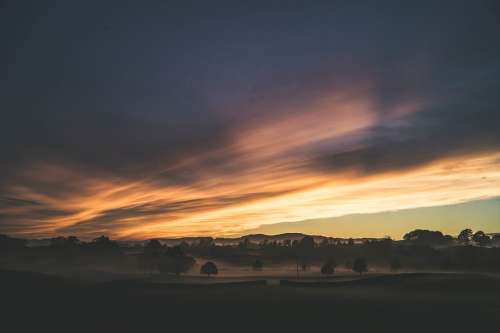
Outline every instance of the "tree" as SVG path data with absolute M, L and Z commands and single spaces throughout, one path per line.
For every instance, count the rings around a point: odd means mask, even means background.
M 64 248 L 74 247 L 78 245 L 80 241 L 77 237 L 73 236 L 68 236 L 70 237 L 59 237 L 51 238 L 50 241 L 50 246 L 53 248 L 63 249 Z
M 368 270 L 367 267 L 367 263 L 365 258 L 356 258 L 353 264 L 352 270 L 355 272 L 359 273 L 360 275 Z
M 157 257 L 157 258 L 162 254 L 164 249 L 162 244 L 157 240 L 155 239 L 150 239 L 144 248 L 144 254 L 152 258 Z
M 248 237 L 244 237 L 243 241 L 239 242 L 238 246 L 239 246 L 240 249 L 249 249 L 250 247 L 250 243 Z
M 252 264 L 252 269 L 255 270 L 262 270 L 263 266 L 263 262 L 259 259 L 256 259 Z
M 313 249 L 315 246 L 315 242 L 313 237 L 309 236 L 304 236 L 306 237 L 303 237 L 299 244 L 299 247 L 303 249 Z
M 334 274 L 335 270 L 336 264 L 334 260 L 331 259 L 326 262 L 325 262 L 321 268 L 321 274 L 329 276 L 333 274 Z
M 152 240 L 149 240 L 145 247 L 148 250 L 157 250 L 162 249 L 162 245 L 159 240 L 155 239 L 150 239 Z
M 395 272 L 401 269 L 401 262 L 399 258 L 399 257 L 396 256 L 392 258 L 390 262 L 390 269 Z
M 492 238 L 492 240 L 495 244 L 500 245 L 500 234 L 495 234 Z
M 116 248 L 118 247 L 118 243 L 115 241 L 111 240 L 106 236 L 102 235 L 101 237 L 95 238 L 91 244 L 92 245 L 97 248 Z
M 446 244 L 453 244 L 454 242 L 454 237 L 450 235 L 444 235 L 443 243 Z
M 321 241 L 320 246 L 322 248 L 326 248 L 330 246 L 329 239 L 327 238 L 325 238 Z
M 218 274 L 218 270 L 216 264 L 210 261 L 202 265 L 200 270 L 200 274 L 205 274 L 208 276 L 212 275 L 216 275 Z
M 149 272 L 152 275 L 154 271 L 160 270 L 160 273 L 165 273 L 163 266 L 163 272 L 160 268 L 160 265 L 163 260 L 162 256 L 164 253 L 164 248 L 160 242 L 156 239 L 150 239 L 144 247 L 143 254 L 139 258 L 139 264 L 142 269 Z
M 211 237 L 204 237 L 200 238 L 198 243 L 197 246 L 201 248 L 209 248 L 215 246 L 215 243 L 213 238 Z
M 298 261 L 302 271 L 307 271 L 310 265 L 310 260 L 308 255 L 301 255 L 300 257 L 299 255 Z
M 447 240 L 443 234 L 439 231 L 424 230 L 420 229 L 416 229 L 408 233 L 403 236 L 404 240 L 420 245 L 437 245 L 441 244 L 446 243 Z
M 298 280 L 299 278 L 299 265 L 300 259 L 298 255 L 295 256 L 296 268 L 296 276 Z
M 491 238 L 482 231 L 478 231 L 472 236 L 472 240 L 477 244 L 480 246 L 486 246 L 490 244 L 491 240 Z
M 471 229 L 467 228 L 467 229 L 462 230 L 459 234 L 457 238 L 459 242 L 463 244 L 467 244 L 469 243 L 473 233 Z
M 186 251 L 190 248 L 190 244 L 184 240 L 179 244 L 179 246 L 182 251 Z
M 167 274 L 172 273 L 178 276 L 182 273 L 187 272 L 195 263 L 195 259 L 189 256 L 183 255 L 185 254 L 179 255 L 170 255 L 167 253 L 159 260 L 159 270 L 161 274 Z

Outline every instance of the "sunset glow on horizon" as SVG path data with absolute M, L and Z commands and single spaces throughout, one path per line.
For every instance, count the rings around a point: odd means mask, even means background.
M 274 224 L 278 233 L 282 223 L 458 204 L 500 197 L 500 79 L 500 49 L 497 40 L 498 17 L 480 8 L 454 11 L 396 4 L 385 13 L 376 6 L 360 6 L 319 1 L 306 7 L 296 3 L 283 6 L 246 4 L 216 10 L 208 4 L 166 6 L 153 11 L 148 7 L 132 9 L 67 8 L 61 3 L 63 16 L 54 11 L 33 19 L 20 20 L 25 24 L 11 38 L 12 48 L 6 56 L 8 85 L 2 90 L 0 132 L 0 233 L 31 238 L 75 235 L 87 240 L 104 234 L 119 239 L 195 236 L 237 236 Z M 401 237 L 401 229 L 379 224 L 374 230 L 353 222 L 349 227 L 331 225 L 328 235 Z M 470 222 L 471 228 L 497 233 L 491 222 L 479 219 Z M 25 17 L 27 9 L 14 7 L 9 17 Z M 459 232 L 451 227 L 446 232 Z
M 184 158 L 167 170 L 158 169 L 143 178 L 131 179 L 108 176 L 90 176 L 80 169 L 42 163 L 24 170 L 22 176 L 29 184 L 43 184 L 42 190 L 69 186 L 70 192 L 62 196 L 19 184 L 8 187 L 9 198 L 24 198 L 2 208 L 2 213 L 18 223 L 11 230 L 16 234 L 29 237 L 47 237 L 55 235 L 76 235 L 85 238 L 106 234 L 118 239 L 139 239 L 196 235 L 235 236 L 262 225 L 356 214 L 362 214 L 452 204 L 500 196 L 500 152 L 489 152 L 443 157 L 408 169 L 367 172 L 357 164 L 328 171 L 314 165 L 317 160 L 313 150 L 339 145 L 339 151 L 358 148 L 370 128 L 381 122 L 404 126 L 406 117 L 411 117 L 415 112 L 389 112 L 379 117 L 367 100 L 348 100 L 338 97 L 338 102 L 320 103 L 323 109 L 297 112 L 284 118 L 262 121 L 265 125 L 251 129 L 247 126 L 223 148 Z M 171 182 L 166 173 L 174 175 L 186 169 L 194 180 L 187 184 Z M 353 225 L 351 236 L 363 234 Z M 398 105 L 395 110 L 409 109 Z M 214 166 L 202 167 L 208 163 Z

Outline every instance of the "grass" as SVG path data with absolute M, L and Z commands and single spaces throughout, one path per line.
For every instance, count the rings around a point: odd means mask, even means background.
M 353 332 L 382 330 L 403 332 L 414 331 L 434 332 L 438 330 L 468 331 L 480 328 L 495 331 L 500 327 L 500 278 L 474 274 L 458 274 L 422 273 L 375 276 L 347 281 L 333 279 L 327 282 L 302 282 L 270 287 L 263 283 L 224 283 L 217 279 L 218 284 L 188 284 L 154 283 L 140 280 L 120 281 L 101 283 L 86 283 L 38 274 L 21 272 L 0 272 L 1 290 L 4 302 L 8 302 L 11 315 L 4 318 L 13 318 L 17 315 L 38 319 L 32 322 L 20 322 L 27 325 L 36 323 L 38 329 L 51 323 L 55 315 L 59 322 L 95 330 L 95 325 L 113 332 L 122 331 L 144 330 L 146 326 L 164 327 L 167 332 L 169 327 L 180 326 L 187 330 L 201 329 L 222 331 L 244 329 L 267 331 L 273 329 L 278 331 L 301 328 L 309 330 L 329 330 L 348 329 Z

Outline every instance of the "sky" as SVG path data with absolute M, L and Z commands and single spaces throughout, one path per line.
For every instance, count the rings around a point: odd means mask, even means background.
M 400 237 L 405 227 L 441 228 L 454 235 L 465 225 L 488 232 L 500 232 L 498 212 L 500 192 L 500 8 L 497 1 L 362 1 L 184 1 L 132 2 L 4 1 L 0 7 L 0 36 L 4 46 L 1 57 L 0 100 L 0 233 L 25 237 L 51 237 L 57 235 L 76 235 L 86 240 L 104 234 L 121 240 L 194 235 L 229 236 L 264 230 L 275 233 L 286 232 L 292 222 L 309 233 L 334 235 Z M 399 211 L 401 218 L 388 221 L 375 215 Z M 457 212 L 471 219 L 452 224 Z M 486 204 L 491 214 L 477 214 Z
M 247 232 L 257 234 L 302 233 L 347 238 L 351 237 L 353 233 L 353 226 L 356 226 L 357 237 L 380 238 L 390 236 L 396 239 L 400 239 L 411 230 L 420 229 L 440 230 L 445 234 L 457 236 L 457 230 L 462 230 L 475 225 L 474 233 L 480 229 L 498 231 L 500 212 L 500 198 L 496 198 L 473 201 L 458 204 L 406 209 L 365 214 L 353 214 L 336 217 L 262 225 Z M 471 221 L 480 221 L 480 223 L 471 224 Z

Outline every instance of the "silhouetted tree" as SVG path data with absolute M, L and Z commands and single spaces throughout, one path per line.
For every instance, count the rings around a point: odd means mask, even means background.
M 102 236 L 99 237 L 94 239 L 91 244 L 92 245 L 97 248 L 105 249 L 106 248 L 116 248 L 118 247 L 118 243 L 115 241 L 110 240 L 107 236 L 102 235 Z
M 443 244 L 447 245 L 452 244 L 453 244 L 455 240 L 453 236 L 449 235 L 444 235 Z
M 500 234 L 495 234 L 492 238 L 492 240 L 496 245 L 500 245 Z
M 248 249 L 250 248 L 249 244 L 250 245 L 248 237 L 246 237 L 242 240 L 244 241 L 239 242 L 239 244 L 238 245 L 240 249 Z
M 179 244 L 180 249 L 184 252 L 188 250 L 190 248 L 190 244 L 184 240 Z
M 390 236 L 385 236 L 382 240 L 378 241 L 378 244 L 382 246 L 382 247 L 389 248 L 393 246 L 394 242 Z
M 325 248 L 329 247 L 330 243 L 329 245 L 329 239 L 327 238 L 325 238 L 321 241 L 320 246 L 321 248 Z
M 202 237 L 204 238 L 200 238 L 199 242 L 197 245 L 198 247 L 203 248 L 209 248 L 214 246 L 215 244 L 214 239 L 211 237 Z
M 77 245 L 81 242 L 80 241 L 76 236 L 68 236 L 67 239 L 68 243 L 72 245 Z
M 254 270 L 262 270 L 263 266 L 263 262 L 259 259 L 256 259 L 252 264 L 253 271 Z
M 152 240 L 149 240 L 145 247 L 146 250 L 150 250 L 155 251 L 161 250 L 163 246 L 162 245 L 159 240 L 155 239 L 150 239 Z
M 309 267 L 308 263 L 304 261 L 302 261 L 300 266 L 302 271 L 307 271 Z
M 489 236 L 487 235 L 482 231 L 478 231 L 472 236 L 472 240 L 477 244 L 480 246 L 487 246 L 490 244 L 491 240 Z
M 50 247 L 55 248 L 60 248 L 58 249 L 73 247 L 77 246 L 80 242 L 78 238 L 74 236 L 70 236 L 68 237 L 59 237 L 51 238 L 50 241 Z
M 356 258 L 353 264 L 352 270 L 355 272 L 359 273 L 360 275 L 365 272 L 367 272 L 367 263 L 365 258 Z
M 315 242 L 313 237 L 309 236 L 304 236 L 306 237 L 303 237 L 299 244 L 299 248 L 307 250 L 312 249 L 315 247 Z
M 347 245 L 352 246 L 354 245 L 354 240 L 351 238 L 349 238 L 347 244 Z
M 202 265 L 200 270 L 200 274 L 205 274 L 208 276 L 212 275 L 216 275 L 218 274 L 218 270 L 216 264 L 210 261 Z
M 166 252 L 161 258 L 159 262 L 159 269 L 160 273 L 165 274 L 173 273 L 178 276 L 182 273 L 186 272 L 195 264 L 195 260 L 191 257 L 184 254 L 180 246 L 169 248 Z
M 310 263 L 310 259 L 308 255 L 306 254 L 301 254 L 303 255 L 299 256 L 299 264 L 302 271 L 306 271 L 309 269 Z
M 295 256 L 296 268 L 296 276 L 298 280 L 299 278 L 299 265 L 300 259 L 298 255 Z
M 404 235 L 403 238 L 404 240 L 409 241 L 415 244 L 422 245 L 439 245 L 447 242 L 448 241 L 443 234 L 439 231 L 434 231 L 418 229 L 410 232 Z
M 154 271 L 160 270 L 160 262 L 164 249 L 163 245 L 156 239 L 150 239 L 144 247 L 144 253 L 138 257 L 140 268 L 148 272 L 152 275 Z
M 334 260 L 330 259 L 322 265 L 321 270 L 321 274 L 329 276 L 330 275 L 334 274 L 335 270 L 336 264 Z
M 467 228 L 467 229 L 462 230 L 459 234 L 457 238 L 459 242 L 463 244 L 467 244 L 469 243 L 473 233 L 471 229 Z

